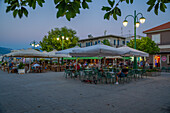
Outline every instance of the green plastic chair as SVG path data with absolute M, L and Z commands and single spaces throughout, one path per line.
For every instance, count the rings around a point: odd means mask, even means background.
M 71 75 L 71 72 L 66 69 L 65 70 L 65 74 L 64 72 L 65 78 L 66 78 Z
M 98 72 L 97 79 L 97 80 L 99 83 L 103 83 L 103 79 L 102 72 Z
M 109 78 L 111 85 L 113 82 L 114 84 L 116 79 L 115 76 L 116 78 L 115 74 L 107 73 L 106 79 L 108 80 Z
M 167 68 L 166 67 L 162 67 L 161 70 L 162 72 L 166 72 L 167 70 Z
M 168 67 L 167 70 L 167 72 L 170 72 L 170 67 Z

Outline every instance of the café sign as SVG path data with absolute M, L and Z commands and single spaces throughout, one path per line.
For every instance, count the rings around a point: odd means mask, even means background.
M 166 56 L 162 56 L 161 58 L 164 63 L 167 59 L 167 57 Z

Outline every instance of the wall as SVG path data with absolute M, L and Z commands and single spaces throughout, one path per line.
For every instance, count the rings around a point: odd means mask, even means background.
M 87 41 L 82 41 L 78 43 L 81 43 L 81 47 L 86 47 L 86 42 L 89 43 L 87 42 L 92 42 L 93 44 L 94 45 L 95 45 L 95 41 L 99 42 L 98 41 L 100 40 L 100 42 L 104 40 L 104 39 L 108 39 L 110 42 L 111 46 L 116 47 L 117 47 L 117 40 L 119 40 L 119 46 L 123 46 L 122 40 L 123 42 L 124 40 L 126 44 L 126 39 L 113 37 L 106 37 L 108 38 L 103 37 L 105 38 L 95 39 L 90 39 Z M 114 40 L 116 40 L 116 45 L 114 45 Z
M 170 43 L 170 29 L 169 31 L 165 31 L 153 33 L 148 34 L 146 35 L 152 39 L 152 35 L 156 34 L 160 34 L 160 38 L 161 36 L 160 41 L 160 45 L 169 45 Z

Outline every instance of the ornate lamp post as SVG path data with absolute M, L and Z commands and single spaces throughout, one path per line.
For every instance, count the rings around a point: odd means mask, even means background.
M 29 44 L 34 47 L 34 49 L 39 46 L 39 43 L 38 42 L 34 40 L 35 41 L 33 41 Z
M 134 12 L 134 16 L 132 15 L 128 15 L 126 16 L 124 22 L 123 20 L 123 25 L 126 27 L 128 23 L 127 19 L 126 21 L 127 17 L 131 16 L 132 18 L 133 16 L 134 22 L 134 49 L 136 49 L 136 26 L 138 28 L 141 22 L 143 24 L 145 22 L 145 18 L 144 18 L 142 13 L 140 13 L 136 14 L 136 9 Z M 137 60 L 135 56 L 134 59 L 134 69 L 137 69 Z M 139 15 L 143 16 L 140 18 L 140 22 L 139 24 L 138 17 Z
M 34 40 L 35 41 L 33 41 L 29 44 L 34 47 L 34 49 L 39 46 L 39 43 L 38 42 Z M 35 62 L 35 57 L 34 60 Z
M 70 38 L 66 37 L 66 39 L 62 33 L 61 41 L 62 40 L 62 51 L 64 49 L 64 45 L 63 44 L 64 44 L 64 40 L 68 40 Z M 59 36 L 58 38 L 57 36 L 57 40 L 60 40 Z
M 68 40 L 70 38 L 66 37 L 66 39 L 62 33 L 61 39 L 62 43 L 62 50 L 64 49 L 64 45 L 63 44 L 64 44 L 64 40 Z M 58 42 L 60 39 L 58 36 L 57 38 Z M 63 63 L 63 57 L 62 59 L 62 65 Z

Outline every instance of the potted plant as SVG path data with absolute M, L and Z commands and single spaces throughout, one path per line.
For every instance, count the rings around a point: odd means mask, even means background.
M 21 62 L 18 66 L 18 73 L 21 74 L 25 74 L 25 67 L 24 69 L 25 65 Z
M 149 69 L 147 70 L 146 71 L 148 76 L 155 76 L 160 75 L 159 70 L 157 69 Z

